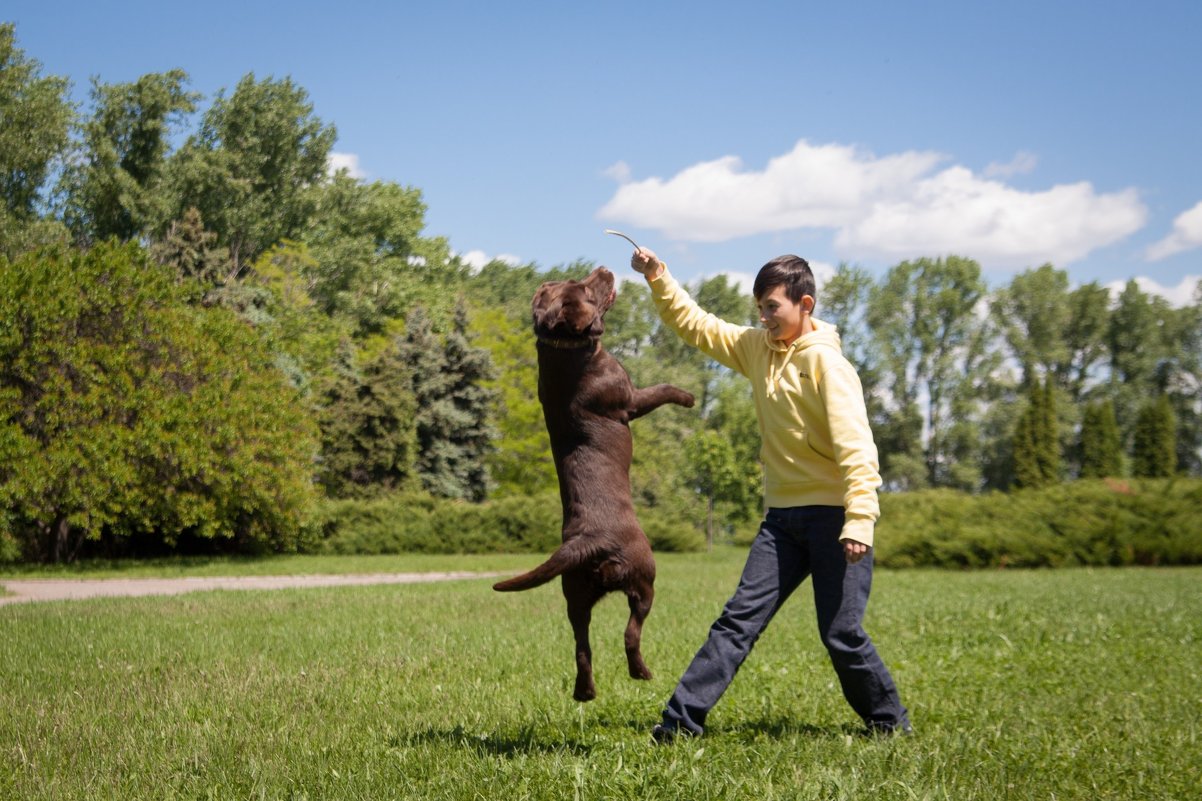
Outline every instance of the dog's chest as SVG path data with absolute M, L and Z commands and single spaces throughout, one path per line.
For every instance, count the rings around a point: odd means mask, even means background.
M 583 365 L 568 365 L 540 360 L 538 394 L 548 426 L 554 430 L 560 428 L 576 429 L 586 422 L 602 419 L 616 420 L 625 423 L 633 389 L 628 374 L 612 356 L 602 351 Z

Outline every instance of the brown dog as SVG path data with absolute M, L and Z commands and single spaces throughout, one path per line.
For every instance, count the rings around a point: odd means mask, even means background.
M 596 696 L 592 672 L 589 633 L 592 607 L 608 592 L 620 590 L 626 594 L 631 612 L 624 638 L 630 676 L 639 680 L 652 678 L 640 652 L 642 625 L 653 603 L 655 567 L 650 545 L 635 515 L 628 479 L 633 447 L 628 422 L 670 402 L 691 408 L 694 396 L 667 383 L 636 390 L 622 365 L 600 345 L 604 315 L 615 301 L 614 275 L 602 266 L 582 281 L 546 282 L 536 292 L 532 305 L 539 366 L 538 390 L 558 475 L 563 512 L 562 544 L 539 568 L 493 586 L 496 591 L 527 590 L 560 576 L 575 640 L 577 674 L 573 697 L 583 702 Z

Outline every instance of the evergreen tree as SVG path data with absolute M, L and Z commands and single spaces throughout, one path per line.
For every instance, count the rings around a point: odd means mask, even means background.
M 1042 403 L 1039 434 L 1041 440 L 1038 452 L 1040 468 L 1046 484 L 1058 483 L 1061 479 L 1062 461 L 1055 383 L 1051 375 L 1045 376 L 1042 390 Z
M 419 306 L 409 315 L 407 332 L 399 346 L 401 358 L 410 368 L 412 391 L 417 404 L 416 423 L 418 446 L 417 472 L 423 487 L 436 496 L 481 501 L 486 496 L 489 486 L 486 460 L 494 433 L 488 422 L 488 412 L 493 402 L 494 391 L 486 388 L 482 383 L 492 377 L 492 365 L 486 350 L 474 347 L 467 340 L 464 314 L 457 314 L 452 332 L 442 342 L 436 335 L 424 310 Z
M 1122 453 L 1121 438 L 1112 402 L 1108 400 L 1089 404 L 1085 407 L 1080 438 L 1081 464 L 1080 477 L 1085 478 L 1096 478 L 1120 475 L 1122 470 Z
M 1176 421 L 1169 399 L 1162 394 L 1154 400 L 1144 404 L 1139 411 L 1133 436 L 1132 462 L 1133 474 L 1138 477 L 1169 477 L 1176 473 Z
M 399 349 L 394 342 L 360 372 L 355 363 L 355 351 L 348 341 L 339 350 L 335 372 L 322 394 L 323 407 L 321 416 L 322 448 L 321 482 L 332 497 L 362 497 L 407 487 L 414 474 L 417 446 L 415 424 L 416 403 L 413 397 L 408 367 L 401 360 Z
M 1015 483 L 1022 488 L 1040 487 L 1057 482 L 1060 477 L 1061 461 L 1053 382 L 1050 376 L 1041 381 L 1034 381 L 1030 384 L 1027 407 L 1017 424 L 1014 442 L 1014 467 Z
M 456 481 L 454 497 L 464 497 L 474 501 L 484 501 L 490 488 L 487 461 L 496 433 L 489 421 L 490 411 L 494 404 L 496 392 L 484 385 L 495 376 L 489 353 L 486 349 L 473 346 L 468 340 L 466 310 L 461 306 L 456 313 L 453 329 L 447 336 L 445 347 L 446 365 L 451 381 L 448 398 L 455 413 L 453 420 L 456 424 L 448 440 L 453 447 L 444 451 L 445 466 Z
M 158 263 L 171 267 L 181 279 L 193 279 L 206 287 L 218 284 L 231 270 L 228 249 L 217 245 L 217 234 L 205 229 L 199 210 L 190 206 L 180 219 L 171 223 L 162 239 L 153 243 L 150 248 L 150 254 Z

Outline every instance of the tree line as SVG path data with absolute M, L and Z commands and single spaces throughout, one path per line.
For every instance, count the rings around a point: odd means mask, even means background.
M 113 85 L 94 80 L 85 109 L 71 104 L 67 79 L 48 75 L 17 46 L 14 26 L 0 24 L 0 557 L 64 560 L 91 553 L 141 553 L 228 548 L 244 551 L 296 549 L 312 533 L 322 505 L 403 496 L 455 499 L 468 503 L 548 494 L 557 484 L 536 395 L 537 367 L 528 301 L 541 281 L 584 276 L 594 265 L 580 262 L 544 269 L 495 261 L 475 270 L 460 260 L 444 238 L 427 235 L 420 189 L 327 171 L 337 129 L 316 115 L 305 90 L 289 80 L 248 76 L 204 102 L 179 69 Z M 992 290 L 971 258 L 949 257 L 902 262 L 879 278 L 846 264 L 819 291 L 817 316 L 840 326 L 846 351 L 861 373 L 888 490 L 946 487 L 975 492 L 1037 486 L 1084 476 L 1202 474 L 1202 297 L 1178 310 L 1130 282 L 1116 300 L 1097 283 L 1071 288 L 1065 272 L 1046 264 Z M 753 521 L 759 514 L 758 430 L 746 382 L 686 346 L 659 324 L 645 286 L 630 282 L 607 317 L 606 343 L 640 385 L 668 380 L 695 393 L 697 410 L 665 409 L 652 425 L 636 423 L 632 488 L 641 507 L 716 533 Z M 721 275 L 689 287 L 702 306 L 732 321 L 755 324 L 752 301 Z

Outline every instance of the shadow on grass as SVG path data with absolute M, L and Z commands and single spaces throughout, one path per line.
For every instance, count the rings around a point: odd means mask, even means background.
M 859 736 L 863 731 L 863 727 L 850 724 L 820 726 L 797 721 L 793 719 L 774 717 L 740 722 L 725 726 L 713 727 L 708 730 L 708 735 L 740 740 L 751 740 L 760 738 L 779 739 L 801 738 L 810 739 L 843 739 L 849 736 Z
M 525 728 L 517 732 L 471 732 L 459 725 L 450 730 L 431 727 L 424 730 L 391 738 L 388 744 L 392 747 L 410 747 L 424 745 L 432 745 L 473 751 L 482 756 L 490 755 L 508 757 L 527 754 L 565 754 L 575 756 L 585 756 L 592 752 L 592 744 L 582 742 L 575 738 L 564 738 L 561 734 L 541 733 L 531 728 Z
M 848 723 L 837 725 L 819 726 L 784 717 L 773 717 L 733 722 L 725 725 L 720 723 L 708 727 L 704 739 L 708 741 L 718 739 L 738 741 L 749 741 L 761 738 L 774 739 L 802 738 L 819 740 L 826 739 L 844 739 L 849 736 L 859 736 L 863 734 L 863 727 Z M 628 729 L 637 735 L 644 736 L 650 742 L 651 728 L 660 721 L 658 714 L 652 719 L 635 719 L 625 715 L 597 715 L 592 722 L 608 729 Z

